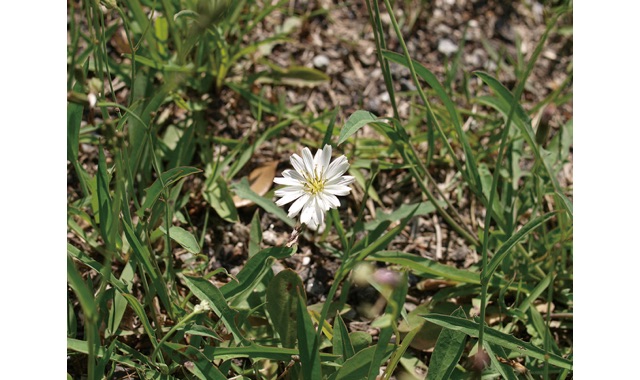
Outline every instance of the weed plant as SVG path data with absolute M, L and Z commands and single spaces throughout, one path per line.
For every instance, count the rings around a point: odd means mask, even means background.
M 69 1 L 67 157 L 69 174 L 68 217 L 68 309 L 67 342 L 68 378 L 218 379 L 233 378 L 373 379 L 406 376 L 431 379 L 486 378 L 566 379 L 572 377 L 572 189 L 561 186 L 557 176 L 571 157 L 571 120 L 552 135 L 537 116 L 547 107 L 571 101 L 571 79 L 527 110 L 522 100 L 527 81 L 547 41 L 571 15 L 571 3 L 546 9 L 547 30 L 529 56 L 508 57 L 517 79 L 511 89 L 487 72 L 462 73 L 455 58 L 448 62 L 444 82 L 410 55 L 394 10 L 407 2 L 365 1 L 393 114 L 379 117 L 361 108 L 340 121 L 338 108 L 314 117 L 280 96 L 267 96 L 263 86 L 315 85 L 329 80 L 323 72 L 305 67 L 280 67 L 268 57 L 275 43 L 286 43 L 290 28 L 265 28 L 265 19 L 277 12 L 293 22 L 315 14 L 294 15 L 287 1 L 163 0 Z M 353 198 L 327 213 L 325 228 L 317 232 L 306 229 L 274 203 L 273 172 L 263 192 L 249 173 L 263 144 L 271 141 L 284 158 L 304 147 L 276 144 L 287 128 L 304 128 L 322 138 L 307 143 L 315 150 L 329 144 L 349 157 L 357 200 Z M 478 254 L 478 262 L 465 269 L 393 247 L 392 243 L 419 218 L 434 215 Z M 302 241 L 320 255 L 336 258 L 339 265 L 319 303 L 311 304 L 307 286 L 293 269 L 274 270 L 277 264 L 299 253 Z M 212 266 L 207 231 L 228 228 L 247 223 L 250 232 L 241 269 L 233 274 L 224 266 Z M 351 331 L 344 319 L 352 309 L 348 291 L 364 283 L 375 289 L 386 305 L 371 320 L 369 332 Z M 454 174 L 457 194 L 473 199 L 482 220 L 471 222 L 442 191 L 431 167 L 445 164 Z M 417 190 L 390 214 L 381 211 L 379 174 L 393 173 Z M 446 285 L 434 289 L 427 303 L 409 311 L 406 307 L 408 293 L 427 281 Z M 416 91 L 398 94 L 391 69 L 401 67 L 408 69 Z M 276 233 L 290 238 L 273 247 L 264 243 L 264 220 L 276 221 Z M 456 74 L 481 81 L 482 95 L 454 85 Z M 237 102 L 249 109 L 252 121 L 237 127 Z M 434 342 L 428 353 L 417 348 L 416 342 L 432 335 Z M 397 105 L 409 102 L 412 117 L 402 119 Z M 255 213 L 242 212 L 239 198 L 255 204 Z M 361 134 L 364 126 L 374 129 L 378 140 Z M 471 118 L 480 126 L 472 132 L 465 125 Z M 399 43 L 397 52 L 386 48 L 392 39 Z

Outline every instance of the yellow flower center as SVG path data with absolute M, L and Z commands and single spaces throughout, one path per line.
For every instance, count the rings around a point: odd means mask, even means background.
M 325 180 L 315 173 L 311 176 L 308 172 L 306 176 L 306 182 L 304 185 L 304 190 L 312 195 L 322 192 L 324 189 L 325 184 Z

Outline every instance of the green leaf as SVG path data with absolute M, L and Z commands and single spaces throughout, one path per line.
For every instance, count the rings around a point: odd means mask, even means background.
M 225 298 L 220 290 L 207 280 L 203 278 L 187 276 L 183 276 L 183 277 L 188 288 L 202 301 L 207 301 L 216 314 L 220 317 L 228 331 L 232 333 L 236 341 L 245 344 L 245 345 L 249 343 L 242 335 L 236 324 L 235 319 L 237 312 L 229 307 Z
M 367 378 L 368 372 L 376 351 L 376 347 L 372 346 L 364 349 L 358 352 L 344 363 L 336 375 L 335 380 L 342 380 L 363 379 Z M 387 359 L 395 349 L 395 345 L 388 345 L 384 347 L 383 361 Z
M 277 274 L 269 283 L 266 292 L 266 309 L 271 319 L 275 331 L 277 332 L 283 347 L 290 348 L 294 348 L 296 343 L 298 326 L 296 314 L 298 299 L 298 288 L 303 289 L 304 287 L 297 273 L 289 269 L 285 269 Z
M 342 356 L 336 363 L 342 363 L 348 359 L 355 355 L 355 351 L 350 339 L 348 330 L 344 322 L 339 313 L 336 313 L 336 316 L 333 328 L 333 353 Z
M 236 277 L 238 281 L 230 281 L 219 289 L 226 298 L 231 298 L 246 291 L 252 291 L 257 283 L 261 281 L 266 272 L 272 270 L 269 258 L 282 259 L 290 257 L 294 252 L 293 248 L 281 247 L 270 247 L 261 251 L 246 262 L 243 268 Z
M 435 347 L 429 363 L 429 368 L 427 380 L 438 379 L 448 379 L 451 375 L 459 360 L 464 350 L 467 338 L 467 335 L 461 332 L 448 329 L 443 329 L 440 333 Z M 461 307 L 454 311 L 451 315 L 455 317 L 467 318 Z
M 187 359 L 183 366 L 190 372 L 194 374 L 198 379 L 205 380 L 223 380 L 228 378 L 217 368 L 216 368 L 208 358 L 199 350 L 192 346 L 179 344 L 170 342 L 166 342 L 164 345 L 176 356 L 180 355 Z M 184 360 L 175 360 L 175 362 L 181 362 Z
M 255 344 L 250 344 L 252 345 L 241 347 L 227 347 L 205 346 L 203 352 L 211 360 L 221 359 L 226 360 L 236 358 L 251 358 L 252 360 L 267 359 L 276 361 L 289 362 L 292 358 L 293 355 L 298 355 L 301 353 L 296 349 L 292 349 L 288 348 L 263 346 Z M 334 361 L 340 357 L 336 355 L 324 353 L 320 353 L 320 357 L 322 361 Z
M 154 348 L 157 346 L 157 339 L 155 333 L 155 331 L 147 317 L 147 315 L 143 307 L 137 299 L 137 298 L 130 294 L 122 294 L 140 320 L 141 323 L 145 332 L 149 337 L 151 343 Z
M 229 190 L 226 181 L 221 177 L 219 175 L 203 193 L 205 199 L 214 209 L 219 216 L 229 222 L 236 222 L 239 220 L 237 210 L 233 202 L 232 196 Z
M 138 217 L 143 217 L 145 210 L 151 208 L 164 189 L 182 178 L 202 171 L 201 170 L 193 167 L 177 167 L 169 170 L 161 174 L 159 178 L 149 187 L 145 190 L 146 196 L 145 201 L 137 211 Z
M 427 201 L 414 204 L 403 204 L 390 213 L 376 213 L 376 220 L 366 223 L 364 227 L 367 230 L 373 230 L 379 226 L 384 221 L 389 221 L 394 222 L 408 217 L 415 208 L 414 216 L 429 215 L 435 211 L 435 206 L 431 202 Z M 445 203 L 441 201 L 441 205 L 445 206 Z
M 143 245 L 135 232 L 130 218 L 125 215 L 125 217 L 121 219 L 125 235 L 133 251 L 135 260 L 142 265 L 144 273 L 146 273 L 151 279 L 153 287 L 152 289 L 156 292 L 166 310 L 170 311 L 171 316 L 173 313 L 173 305 L 169 298 L 167 287 L 159 270 L 151 258 L 151 256 L 147 246 Z
M 289 218 L 284 210 L 276 205 L 273 201 L 260 196 L 250 189 L 250 185 L 247 178 L 243 177 L 241 181 L 232 185 L 231 187 L 240 198 L 251 200 L 266 211 L 276 216 L 291 227 L 295 227 L 296 223 L 293 219 Z
M 512 248 L 530 232 L 555 215 L 555 212 L 551 212 L 531 220 L 507 240 L 498 250 L 491 259 L 487 267 L 486 272 L 481 273 L 481 280 L 490 278 Z
M 260 222 L 260 218 L 259 211 L 257 208 L 251 221 L 250 240 L 249 239 L 248 255 L 250 259 L 252 257 L 260 251 L 261 244 L 262 240 L 262 232 Z
M 181 227 L 177 226 L 172 226 L 169 230 L 169 236 L 184 248 L 191 253 L 196 254 L 200 253 L 201 249 L 195 237 L 189 232 Z M 161 231 L 166 234 L 166 231 L 164 227 L 160 226 Z
M 466 166 L 475 185 L 477 193 L 481 193 L 481 186 L 477 169 L 474 152 L 471 148 L 467 137 L 463 130 L 459 112 L 457 110 L 455 104 L 450 98 L 443 86 L 439 82 L 436 76 L 424 66 L 420 63 L 412 59 L 412 63 L 417 75 L 422 79 L 429 84 L 443 103 L 449 114 L 451 123 L 454 127 L 464 150 Z M 382 54 L 385 58 L 402 65 L 408 68 L 408 61 L 405 56 L 394 52 L 383 50 Z
M 479 274 L 460 269 L 439 263 L 433 260 L 427 259 L 417 255 L 399 251 L 381 251 L 370 255 L 366 260 L 378 261 L 406 266 L 419 274 L 428 274 L 433 276 L 440 277 L 450 280 L 467 283 L 480 284 L 480 279 Z
M 485 332 L 484 339 L 490 343 L 498 345 L 510 350 L 515 351 L 523 355 L 529 356 L 543 361 L 547 361 L 552 365 L 562 368 L 568 369 L 572 369 L 572 361 L 551 353 L 546 352 L 540 348 L 509 335 L 489 327 L 485 327 L 484 332 Z M 475 322 L 462 318 L 444 315 L 431 314 L 423 316 L 426 320 L 439 325 L 456 331 L 460 331 L 472 337 L 478 337 L 479 331 L 479 324 Z
M 367 111 L 361 110 L 357 110 L 350 116 L 345 124 L 341 129 L 337 145 L 342 144 L 348 138 L 355 133 L 361 128 L 367 124 L 375 121 L 378 119 L 373 114 Z
M 316 345 L 316 331 L 306 306 L 306 296 L 301 282 L 294 289 L 297 293 L 297 310 L 296 314 L 299 323 L 297 324 L 298 342 L 303 379 L 322 379 L 322 372 L 319 351 Z

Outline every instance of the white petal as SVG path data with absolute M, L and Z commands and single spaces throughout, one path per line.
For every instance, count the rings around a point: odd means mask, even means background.
M 292 218 L 296 216 L 304 206 L 308 203 L 309 199 L 309 195 L 307 194 L 303 194 L 302 196 L 291 205 L 289 209 L 288 216 Z
M 297 199 L 303 195 L 305 194 L 302 190 L 294 192 L 288 192 L 281 195 L 280 194 L 276 194 L 276 196 L 282 196 L 282 198 L 277 201 L 276 202 L 277 205 L 281 206 L 289 203 Z
M 298 187 L 302 188 L 304 186 L 304 182 L 299 181 L 298 179 L 282 177 L 277 177 L 273 179 L 274 183 L 284 185 Z
M 303 188 L 299 187 L 289 186 L 275 190 L 275 195 L 278 197 L 282 197 L 288 195 L 288 194 L 297 193 L 298 193 L 300 197 L 305 192 Z
M 324 222 L 324 216 L 325 212 L 324 205 L 321 204 L 322 201 L 320 197 L 315 197 L 316 202 L 315 209 L 317 224 L 321 226 Z
M 338 185 L 348 185 L 354 182 L 355 181 L 355 177 L 351 176 L 342 176 L 340 177 L 336 177 L 329 180 L 325 183 L 325 186 Z
M 334 195 L 325 191 L 321 193 L 321 197 L 322 197 L 325 204 L 330 206 L 324 209 L 328 210 L 331 208 L 338 208 L 340 205 L 338 198 Z
M 334 161 L 330 164 L 326 172 L 326 180 L 330 180 L 340 176 L 346 172 L 349 167 L 349 163 L 344 155 L 339 157 Z
M 296 171 L 301 174 L 305 172 L 303 160 L 300 156 L 294 153 L 291 157 L 290 161 L 295 170 Z
M 283 174 L 284 177 L 291 178 L 295 179 L 303 183 L 306 181 L 302 175 L 296 171 L 295 170 L 287 169 L 288 170 L 284 170 L 282 174 Z
M 325 186 L 324 191 L 331 194 L 339 196 L 344 196 L 349 194 L 351 190 L 352 189 L 347 186 L 341 185 L 328 185 L 330 186 Z
M 315 208 L 315 203 L 313 199 L 310 199 L 304 206 L 300 215 L 300 219 L 302 223 L 309 224 L 309 223 L 313 218 L 316 225 L 317 223 L 318 225 L 317 220 L 315 220 L 316 215 Z
M 308 175 L 312 176 L 314 173 L 314 160 L 310 150 L 308 150 L 310 149 L 305 147 L 302 152 L 303 161 L 305 170 Z
M 331 145 L 327 144 L 323 148 L 321 156 L 318 163 L 317 161 L 317 163 L 320 167 L 320 174 L 322 178 L 326 178 L 326 172 L 330 163 L 331 157 L 332 149 Z

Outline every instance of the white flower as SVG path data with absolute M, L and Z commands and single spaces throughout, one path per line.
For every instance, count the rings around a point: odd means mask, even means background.
M 291 202 L 295 201 L 289 208 L 288 216 L 293 218 L 301 213 L 300 220 L 314 230 L 324 224 L 324 213 L 330 209 L 339 207 L 340 203 L 337 196 L 344 196 L 349 194 L 351 190 L 348 185 L 354 182 L 355 177 L 342 175 L 350 168 L 347 159 L 343 154 L 331 163 L 332 146 L 326 145 L 313 156 L 309 148 L 303 148 L 301 157 L 296 154 L 291 155 L 290 162 L 295 170 L 288 169 L 283 171 L 283 177 L 276 177 L 273 182 L 286 186 L 275 191 L 276 197 L 282 197 L 275 204 L 282 206 Z

